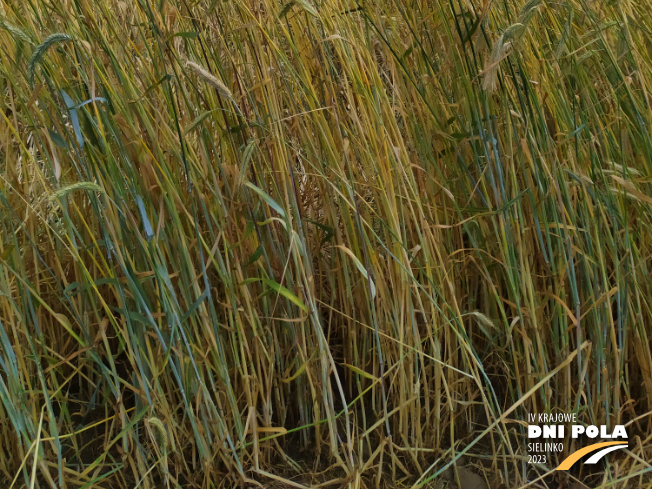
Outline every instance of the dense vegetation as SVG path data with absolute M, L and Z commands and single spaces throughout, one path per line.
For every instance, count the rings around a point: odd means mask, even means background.
M 652 17 L 651 1 L 374 0 L 0 0 L 0 483 L 5 487 L 300 487 L 455 487 L 448 467 L 458 455 L 493 488 L 566 487 L 580 479 L 592 487 L 643 487 L 650 483 L 652 386 L 652 226 Z M 584 424 L 627 424 L 630 447 L 595 467 L 554 474 L 554 468 L 576 445 L 538 465 L 526 464 L 526 413 L 575 412 Z

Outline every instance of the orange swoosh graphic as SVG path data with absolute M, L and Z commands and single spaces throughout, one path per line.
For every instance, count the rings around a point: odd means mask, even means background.
M 617 441 L 613 442 L 606 442 L 594 444 L 583 448 L 573 453 L 562 462 L 555 470 L 567 470 L 571 468 L 578 460 L 589 453 L 593 452 L 602 448 L 614 445 L 625 444 L 623 441 Z

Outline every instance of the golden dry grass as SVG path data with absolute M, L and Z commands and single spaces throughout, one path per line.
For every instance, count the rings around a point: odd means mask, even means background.
M 649 1 L 375 0 L 231 0 L 0 0 L 0 480 L 14 487 L 304 487 L 433 487 L 444 482 L 453 459 L 464 453 L 468 468 L 494 487 L 566 487 L 582 479 L 590 487 L 650 487 L 652 384 L 652 280 L 652 146 L 651 131 L 652 6 Z M 576 444 L 541 465 L 526 464 L 526 414 L 576 411 L 583 424 L 627 424 L 630 447 L 597 466 L 560 474 L 551 472 Z

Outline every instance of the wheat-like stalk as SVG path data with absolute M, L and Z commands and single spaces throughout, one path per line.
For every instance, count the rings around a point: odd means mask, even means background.
M 220 94 L 229 99 L 234 100 L 231 92 L 228 88 L 223 82 L 213 75 L 207 70 L 200 65 L 192 61 L 188 60 L 185 62 L 185 66 L 193 72 L 201 79 L 205 82 L 214 87 L 218 90 Z
M 474 487 L 505 488 L 570 485 L 564 474 L 549 475 L 562 456 L 553 452 L 545 465 L 527 464 L 527 413 L 576 413 L 581 424 L 628 424 L 629 450 L 575 473 L 590 488 L 605 482 L 649 487 L 652 455 L 652 161 L 652 61 L 651 0 L 594 2 L 366 0 L 362 2 L 246 0 L 213 1 L 0 0 L 0 483 L 0 487 L 186 488 L 278 487 L 437 488 L 444 478 Z

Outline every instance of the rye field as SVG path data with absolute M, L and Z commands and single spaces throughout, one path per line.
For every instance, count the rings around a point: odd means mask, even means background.
M 652 8 L 648 0 L 113 0 L 0 0 L 0 487 L 17 488 L 135 488 L 560 489 L 652 487 Z M 625 426 L 628 446 L 597 463 L 556 472 L 555 468 L 582 444 L 573 440 L 532 464 L 527 451 L 529 413 L 574 413 L 581 425 Z

